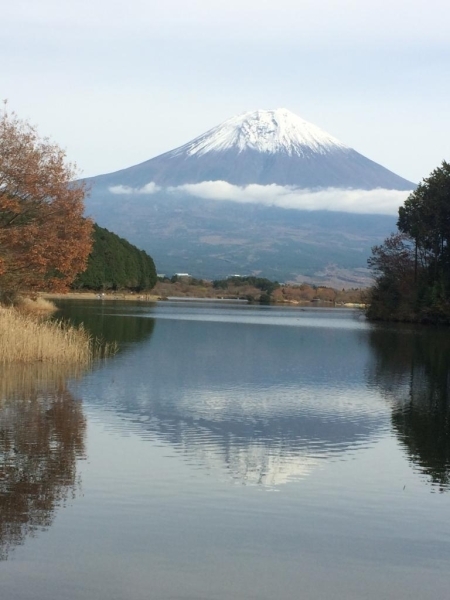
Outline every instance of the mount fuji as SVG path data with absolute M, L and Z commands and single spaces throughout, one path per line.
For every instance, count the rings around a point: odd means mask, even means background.
M 414 188 L 413 184 L 363 156 L 327 133 L 285 109 L 259 110 L 234 117 L 178 148 L 132 167 L 95 178 L 96 184 L 142 186 L 152 183 L 171 186 L 209 181 L 224 181 L 236 185 L 258 184 L 263 185 L 274 184 L 304 188 L 350 188 L 367 190 L 377 188 L 401 190 L 410 190 Z
M 159 271 L 168 274 L 184 271 L 200 277 L 217 278 L 231 273 L 254 274 L 284 280 L 315 279 L 340 285 L 341 280 L 357 284 L 364 280 L 364 267 L 372 245 L 378 243 L 395 227 L 394 212 L 416 185 L 364 156 L 314 125 L 285 109 L 251 111 L 231 118 L 182 146 L 132 167 L 86 180 L 92 190 L 86 209 L 102 226 L 110 228 L 152 254 Z

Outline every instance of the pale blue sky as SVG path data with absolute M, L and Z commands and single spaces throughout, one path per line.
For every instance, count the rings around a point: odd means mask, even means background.
M 41 135 L 48 135 L 65 149 L 86 176 L 112 171 L 141 162 L 184 143 L 235 114 L 254 109 L 284 107 L 319 126 L 363 154 L 412 181 L 418 181 L 445 159 L 450 160 L 450 128 L 449 109 L 450 87 L 450 6 L 443 0 L 376 0 L 370 3 L 359 0 L 257 0 L 166 0 L 162 3 L 149 0 L 65 0 L 17 0 L 2 9 L 2 35 L 0 41 L 2 60 L 0 84 L 1 97 L 9 99 L 10 108 L 37 125 Z

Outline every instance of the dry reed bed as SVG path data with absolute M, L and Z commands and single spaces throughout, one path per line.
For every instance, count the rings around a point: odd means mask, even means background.
M 61 321 L 41 320 L 30 314 L 24 314 L 13 308 L 0 308 L 0 364 L 14 363 L 18 362 L 23 363 L 44 362 L 56 364 L 65 364 L 69 363 L 84 365 L 91 363 L 93 359 L 102 357 L 115 353 L 115 348 L 104 344 L 94 338 L 82 327 L 75 327 Z
M 57 311 L 57 306 L 52 302 L 42 297 L 38 297 L 34 299 L 27 297 L 19 297 L 15 303 L 15 307 L 21 312 L 29 314 L 42 315 L 40 316 L 48 315 L 56 311 Z

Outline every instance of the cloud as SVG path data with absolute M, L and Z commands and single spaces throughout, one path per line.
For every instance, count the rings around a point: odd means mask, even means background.
M 153 194 L 160 191 L 172 194 L 182 194 L 198 198 L 214 201 L 229 201 L 239 203 L 251 203 L 288 209 L 307 210 L 324 210 L 364 214 L 378 214 L 397 215 L 399 206 L 403 204 L 410 192 L 385 189 L 368 190 L 331 188 L 317 189 L 304 189 L 291 186 L 281 186 L 276 184 L 264 185 L 252 184 L 244 186 L 237 186 L 224 181 L 217 180 L 176 186 L 171 186 L 163 188 L 151 182 L 141 188 L 133 188 L 121 185 L 110 187 L 109 190 L 114 194 Z
M 205 181 L 197 184 L 186 184 L 179 186 L 166 188 L 170 192 L 180 192 L 199 198 L 222 201 L 226 200 L 241 203 L 253 203 L 299 210 L 326 210 L 365 214 L 397 214 L 398 208 L 405 200 L 410 192 L 384 189 L 367 190 L 327 188 L 321 190 L 307 189 L 302 189 L 290 186 L 280 186 L 275 184 L 265 185 L 252 184 L 245 186 L 236 186 L 224 181 Z
M 109 191 L 114 194 L 119 195 L 145 194 L 153 194 L 161 190 L 161 187 L 156 185 L 154 182 L 150 182 L 141 188 L 133 188 L 129 186 L 120 185 L 114 186 L 109 187 Z

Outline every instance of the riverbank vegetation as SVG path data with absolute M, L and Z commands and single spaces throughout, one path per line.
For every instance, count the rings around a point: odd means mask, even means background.
M 151 257 L 144 251 L 137 248 L 126 240 L 111 232 L 94 224 L 93 229 L 93 246 L 88 258 L 86 270 L 79 274 L 73 283 L 72 288 L 81 290 L 85 289 L 99 291 L 103 291 L 127 289 L 139 292 L 153 289 L 157 279 L 155 266 Z
M 0 364 L 15 363 L 27 363 L 44 362 L 56 364 L 65 364 L 70 363 L 84 365 L 91 363 L 94 359 L 107 356 L 115 352 L 115 346 L 103 344 L 101 340 L 92 336 L 81 326 L 75 327 L 61 321 L 37 319 L 35 315 L 24 314 L 15 308 L 0 308 Z
M 77 274 L 84 269 L 91 247 L 92 222 L 83 216 L 86 190 L 83 184 L 74 182 L 76 175 L 76 167 L 67 162 L 64 151 L 46 138 L 40 138 L 35 128 L 8 111 L 5 106 L 0 116 L 0 302 L 11 302 L 20 291 L 46 290 L 65 291 Z
M 38 296 L 34 298 L 20 296 L 15 300 L 14 307 L 22 313 L 39 317 L 48 316 L 57 311 L 56 305 L 51 301 L 42 297 Z
M 364 302 L 364 291 L 360 289 L 343 290 L 337 290 L 330 287 L 320 286 L 305 283 L 299 284 L 281 284 L 262 278 L 252 276 L 244 277 L 230 277 L 223 280 L 209 281 L 188 277 L 179 277 L 175 276 L 171 278 L 159 278 L 152 292 L 160 298 L 175 297 L 190 297 L 210 299 L 241 299 L 256 303 L 301 304 L 324 302 L 331 305 L 358 304 Z
M 88 364 L 95 358 L 111 353 L 115 349 L 92 337 L 84 328 L 42 318 L 56 308 L 45 300 L 36 298 L 36 292 L 45 290 L 63 292 L 67 290 L 77 274 L 85 269 L 92 246 L 93 223 L 83 216 L 86 190 L 82 183 L 77 183 L 75 166 L 67 162 L 64 151 L 46 138 L 41 138 L 34 127 L 7 111 L 6 103 L 0 115 L 0 364 L 43 362 L 58 364 Z M 34 301 L 25 295 L 35 296 Z
M 385 320 L 413 322 L 450 324 L 450 164 L 444 161 L 441 166 L 433 171 L 408 198 L 399 210 L 398 231 L 385 240 L 384 244 L 374 247 L 368 264 L 375 276 L 375 283 L 369 294 L 367 315 L 370 320 Z

